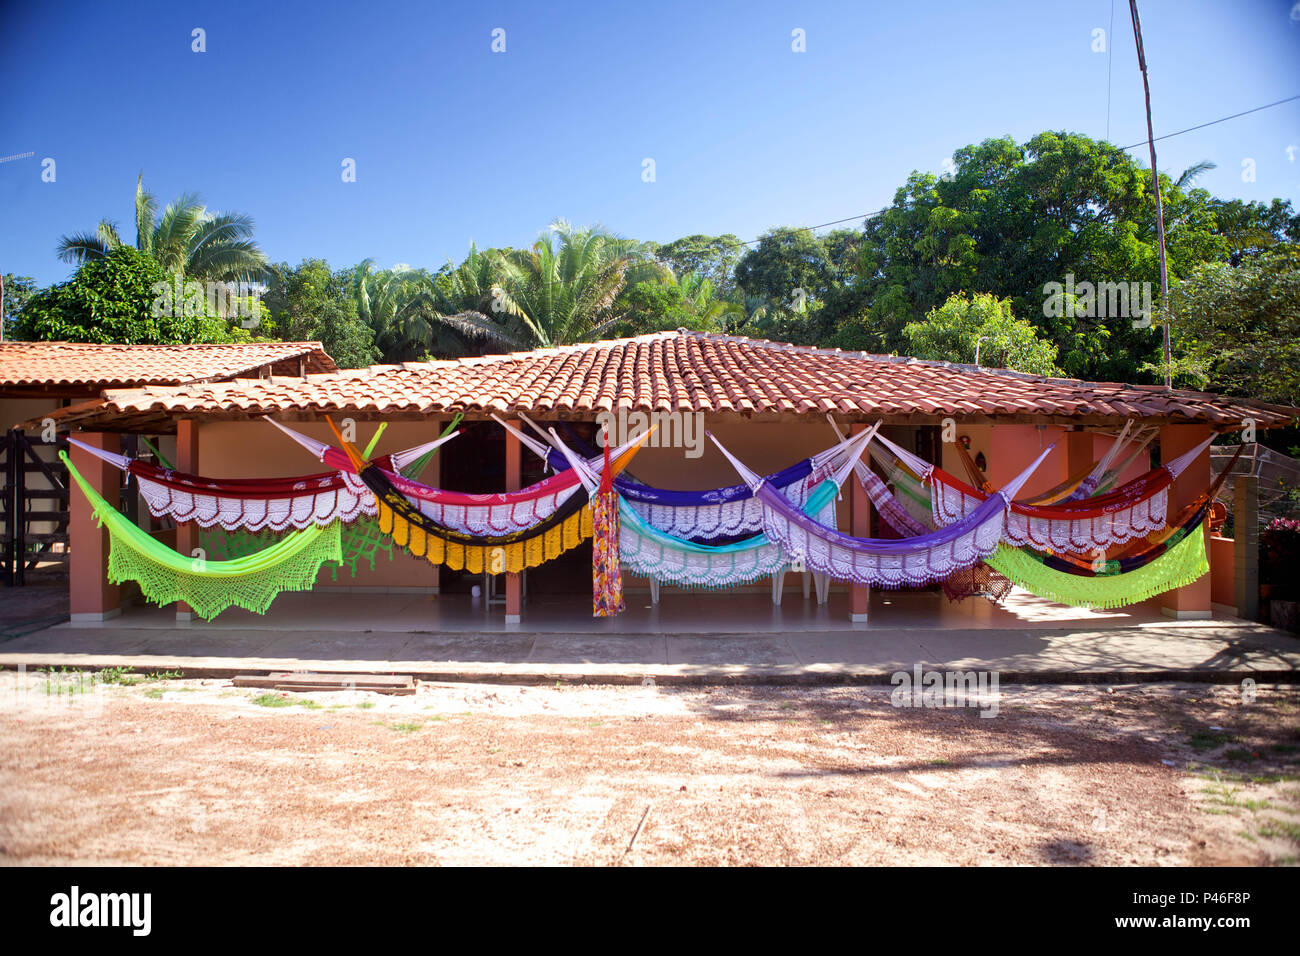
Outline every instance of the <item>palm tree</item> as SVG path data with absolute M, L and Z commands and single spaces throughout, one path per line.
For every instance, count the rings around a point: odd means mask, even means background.
M 649 274 L 672 274 L 668 268 L 654 260 L 649 245 L 616 237 L 599 227 L 576 229 L 563 220 L 556 220 L 528 250 L 508 250 L 487 255 L 497 280 L 489 288 L 491 317 L 478 311 L 438 316 L 441 321 L 468 335 L 478 336 L 504 346 L 524 349 L 553 346 L 596 338 L 626 316 L 614 306 L 633 266 Z
M 251 217 L 236 213 L 217 213 L 207 210 L 195 194 L 186 193 L 174 200 L 158 215 L 158 200 L 143 187 L 142 173 L 138 180 L 135 201 L 136 248 L 150 255 L 168 271 L 198 280 L 231 281 L 256 279 L 264 275 L 267 263 L 266 257 L 252 240 L 254 225 Z M 105 258 L 113 249 L 124 245 L 115 222 L 102 219 L 94 233 L 78 233 L 62 237 L 58 246 L 58 255 L 62 260 L 79 265 L 91 260 Z
M 712 328 L 725 329 L 734 322 L 743 321 L 747 315 L 745 306 L 739 303 L 718 297 L 712 282 L 709 278 L 698 273 L 688 273 L 678 280 L 686 306 L 694 313 L 700 328 Z
M 1217 168 L 1217 164 L 1208 160 L 1202 160 L 1186 168 L 1177 178 L 1174 182 L 1174 187 L 1181 190 L 1190 186 L 1203 174 Z
M 401 361 L 416 357 L 432 344 L 432 328 L 421 307 L 431 302 L 429 275 L 422 270 L 403 269 L 375 270 L 373 259 L 368 258 L 353 268 L 352 287 L 358 315 L 375 333 L 375 342 L 386 361 Z

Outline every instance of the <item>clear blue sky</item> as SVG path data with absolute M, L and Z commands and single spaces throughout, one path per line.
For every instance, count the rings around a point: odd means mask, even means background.
M 365 258 L 433 267 L 463 256 L 469 245 L 526 245 L 555 217 L 659 242 L 694 233 L 733 233 L 750 240 L 774 225 L 812 225 L 880 209 L 914 168 L 938 172 L 955 148 L 990 137 L 1061 129 L 1105 136 L 1108 55 L 1092 52 L 1094 28 L 1109 29 L 1112 0 L 939 2 L 369 3 L 22 3 L 0 0 L 0 158 L 34 153 L 0 163 L 0 270 L 56 282 L 72 271 L 54 255 L 59 236 L 115 218 L 131 241 L 131 202 L 137 173 L 164 202 L 189 189 L 215 208 L 254 216 L 259 244 L 274 261 L 325 256 L 336 269 Z M 1300 11 L 1293 0 L 1141 0 L 1157 136 L 1300 92 Z M 1160 168 L 1175 173 L 1203 158 L 1219 165 L 1200 182 L 1218 196 L 1261 199 L 1300 197 L 1300 101 L 1159 143 Z M 1110 138 L 1120 146 L 1143 140 L 1146 129 L 1127 0 L 1114 0 Z M 358 182 L 342 183 L 340 163 L 355 158 Z M 44 157 L 56 160 L 56 183 L 40 181 Z M 206 53 L 191 52 L 194 27 L 206 30 Z M 506 53 L 491 52 L 492 32 L 506 30 Z M 792 53 L 791 31 L 806 32 L 806 53 Z M 641 181 L 645 157 L 656 160 L 656 182 Z M 1255 159 L 1256 181 L 1243 182 L 1241 162 Z

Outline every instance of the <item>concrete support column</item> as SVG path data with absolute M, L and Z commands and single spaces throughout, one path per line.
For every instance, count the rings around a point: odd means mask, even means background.
M 855 475 L 850 474 L 847 480 L 849 486 L 850 520 L 850 534 L 860 537 L 869 537 L 871 533 L 871 506 L 870 499 L 862 488 Z M 854 623 L 866 623 L 869 618 L 870 587 L 866 585 L 850 584 L 850 621 Z M 851 429 L 851 434 L 857 434 L 867 429 L 866 424 L 854 424 Z
M 505 479 L 507 492 L 520 490 L 522 462 L 521 444 L 513 433 L 507 432 L 505 451 Z M 507 624 L 516 624 L 521 622 L 521 573 L 506 573 L 506 595 L 505 620 Z
M 1247 620 L 1257 620 L 1259 616 L 1259 563 L 1258 478 L 1254 476 L 1239 476 L 1234 479 L 1233 531 L 1234 575 L 1235 603 L 1238 617 Z
M 177 422 L 176 450 L 175 466 L 177 471 L 193 474 L 200 474 L 199 449 L 199 422 L 192 420 L 184 419 Z M 179 554 L 189 556 L 199 545 L 199 526 L 194 522 L 177 523 L 176 536 L 176 549 Z M 175 607 L 177 623 L 187 623 L 193 619 L 192 609 L 185 602 L 177 601 Z
M 69 562 L 70 618 L 73 623 L 100 621 L 115 617 L 120 613 L 120 587 L 107 583 L 106 572 L 111 544 L 107 531 L 99 526 L 86 496 L 75 488 L 70 495 L 69 538 L 70 557 Z M 78 447 L 71 446 L 71 459 L 77 470 L 96 491 L 115 507 L 120 495 L 122 471 Z M 115 453 L 120 451 L 120 436 L 115 433 L 80 433 L 76 437 L 87 445 Z
M 1207 574 L 1189 585 L 1161 595 L 1162 610 L 1165 615 L 1178 619 L 1202 619 L 1211 617 L 1211 575 Z M 1210 457 L 1207 449 L 1181 473 L 1169 490 L 1168 514 L 1171 519 L 1184 507 L 1204 493 L 1210 482 Z M 1175 425 L 1162 427 L 1159 434 L 1161 462 L 1167 463 L 1190 450 L 1211 435 L 1210 427 L 1203 425 Z M 1197 532 L 1205 536 L 1208 552 L 1208 519 Z

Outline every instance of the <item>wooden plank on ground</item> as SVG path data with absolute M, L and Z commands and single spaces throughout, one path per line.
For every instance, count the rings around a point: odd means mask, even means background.
M 265 675 L 253 674 L 236 675 L 232 682 L 234 686 L 283 690 L 364 690 L 395 694 L 412 694 L 415 690 L 413 678 L 408 675 L 395 675 L 273 672 Z

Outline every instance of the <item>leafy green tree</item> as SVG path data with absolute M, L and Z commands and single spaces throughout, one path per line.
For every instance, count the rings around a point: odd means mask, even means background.
M 1284 242 L 1247 258 L 1237 267 L 1221 262 L 1204 263 L 1170 292 L 1174 320 L 1171 329 L 1175 359 L 1173 369 L 1178 384 L 1234 395 L 1245 396 L 1300 407 L 1300 245 Z
M 374 342 L 374 332 L 358 315 L 350 284 L 352 272 L 333 272 L 324 259 L 306 259 L 295 268 L 281 262 L 268 268 L 268 288 L 263 301 L 269 315 L 269 324 L 282 341 L 320 341 L 327 352 L 341 368 L 364 367 L 379 361 L 380 353 Z
M 19 339 L 104 343 L 161 344 L 250 341 L 248 330 L 230 324 L 225 318 L 209 314 L 203 296 L 172 302 L 170 296 L 161 296 L 159 290 L 168 290 L 176 280 L 152 256 L 128 246 L 119 246 L 101 257 L 86 261 L 71 279 L 33 294 L 23 306 L 14 331 Z
M 3 313 L 0 319 L 3 323 L 4 338 L 10 338 L 12 328 L 25 303 L 37 292 L 37 283 L 29 276 L 18 276 L 7 272 L 2 279 Z
M 955 173 L 941 178 L 913 172 L 887 211 L 868 221 L 858 268 L 871 313 L 857 322 L 857 331 L 892 349 L 905 345 L 902 330 L 957 292 L 985 292 L 1012 300 L 1015 312 L 1033 323 L 1059 350 L 1059 363 L 1070 375 L 1097 380 L 1137 380 L 1160 353 L 1159 329 L 1134 329 L 1131 315 L 1083 316 L 1045 314 L 1045 285 L 1054 282 L 1152 282 L 1158 290 L 1158 261 L 1150 171 L 1110 144 L 1069 133 L 1043 132 L 1020 146 L 1008 137 L 962 148 L 954 153 Z M 1170 274 L 1177 279 L 1208 259 L 1227 258 L 1231 247 L 1208 192 L 1191 187 L 1195 166 L 1177 182 L 1161 175 Z
M 733 270 L 744 252 L 744 246 L 734 234 L 711 236 L 697 234 L 660 245 L 655 249 L 655 255 L 670 266 L 677 276 L 696 275 L 708 279 L 716 297 L 723 299 L 729 298 L 734 290 Z
M 134 214 L 136 234 L 135 248 L 151 256 L 168 272 L 203 281 L 255 280 L 262 276 L 267 260 L 252 238 L 254 225 L 250 217 L 236 213 L 218 213 L 207 210 L 196 195 L 187 193 L 177 198 L 159 214 L 157 198 L 143 188 L 142 175 L 137 182 Z M 58 247 L 59 258 L 78 265 L 106 258 L 112 251 L 125 245 L 114 222 L 102 219 L 94 233 L 80 233 L 62 237 Z
M 728 322 L 745 316 L 740 304 L 721 298 L 717 295 L 709 278 L 695 273 L 679 276 L 671 275 L 628 284 L 616 305 L 627 316 L 613 334 L 639 334 L 683 328 L 704 332 L 727 332 Z
M 996 367 L 1049 376 L 1055 374 L 1056 346 L 1039 339 L 1033 324 L 1014 318 L 1010 301 L 982 293 L 970 297 L 954 294 L 941 307 L 931 310 L 922 322 L 910 323 L 903 328 L 903 336 L 908 344 L 907 353 L 919 358 Z

